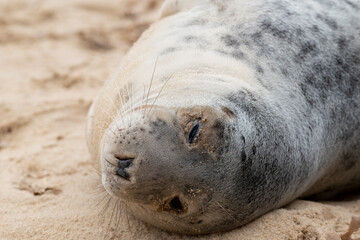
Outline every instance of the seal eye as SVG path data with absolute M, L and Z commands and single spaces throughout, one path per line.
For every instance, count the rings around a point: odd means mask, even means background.
M 191 129 L 188 136 L 188 140 L 191 145 L 193 143 L 195 139 L 198 135 L 200 128 L 200 123 L 198 122 L 196 122 Z

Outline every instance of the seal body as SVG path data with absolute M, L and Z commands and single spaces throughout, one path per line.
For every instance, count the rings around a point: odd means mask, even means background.
M 199 234 L 224 231 L 241 226 L 269 211 L 282 206 L 299 197 L 327 198 L 343 191 L 349 191 L 360 187 L 360 2 L 353 0 L 308 0 L 298 1 L 282 0 L 176 1 L 165 2 L 161 18 L 147 30 L 124 58 L 116 73 L 108 80 L 89 112 L 88 133 L 88 144 L 92 157 L 102 172 L 102 182 L 107 192 L 126 204 L 131 213 L 140 219 L 165 230 L 188 234 Z

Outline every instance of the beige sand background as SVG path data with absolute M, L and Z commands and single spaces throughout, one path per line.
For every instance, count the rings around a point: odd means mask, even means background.
M 180 236 L 163 232 L 132 219 L 124 213 L 115 217 L 120 220 L 108 224 L 113 209 L 111 205 L 105 214 L 99 214 L 106 201 L 100 202 L 102 195 L 97 193 L 99 180 L 90 162 L 85 142 L 85 132 L 86 114 L 92 101 L 108 76 L 132 44 L 155 17 L 161 1 L 143 1 L 62 0 L 0 0 L 0 239 L 146 239 L 233 239 L 256 240 L 286 239 L 291 240 L 335 240 L 339 234 L 345 233 L 352 216 L 360 215 L 360 197 L 354 197 L 350 200 L 327 202 L 316 202 L 299 200 L 288 206 L 272 212 L 244 227 L 224 234 L 193 238 Z M 360 237 L 359 231 L 354 237 Z

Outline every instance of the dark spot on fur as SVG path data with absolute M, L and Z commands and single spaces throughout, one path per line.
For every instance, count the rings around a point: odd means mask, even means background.
M 351 170 L 357 163 L 356 157 L 352 155 L 348 154 L 345 154 L 342 160 L 342 165 L 344 166 L 344 170 L 347 171 Z
M 341 36 L 337 41 L 338 47 L 340 51 L 342 51 L 347 48 L 349 43 L 347 39 L 343 36 Z
M 164 55 L 180 50 L 180 48 L 176 47 L 170 47 L 165 49 L 160 53 L 160 55 Z
M 223 138 L 224 131 L 224 127 L 223 123 L 219 120 L 215 121 L 215 122 L 212 127 L 213 129 L 218 131 L 218 136 L 219 138 Z
M 256 65 L 256 71 L 261 74 L 265 73 L 264 72 L 263 68 L 259 65 Z
M 223 155 L 226 151 L 227 153 L 229 149 L 230 140 L 229 140 L 231 132 L 231 131 L 227 125 L 225 124 L 220 120 L 215 120 L 215 121 L 211 128 L 213 129 L 209 130 L 217 134 L 214 136 L 217 140 L 217 141 L 213 143 L 216 145 L 212 145 L 215 147 L 214 152 L 215 153 L 219 156 Z
M 338 26 L 335 20 L 328 17 L 324 15 L 318 14 L 315 16 L 322 21 L 330 27 L 331 29 L 336 30 L 338 29 Z
M 281 68 L 281 73 L 286 77 L 290 76 L 289 75 L 289 73 L 287 69 L 283 68 Z
M 197 40 L 197 37 L 190 35 L 189 36 L 185 36 L 184 39 L 186 42 L 189 42 Z
M 297 37 L 302 38 L 304 37 L 304 33 L 305 33 L 303 29 L 299 28 L 298 28 L 295 30 Z
M 305 99 L 311 107 L 314 107 L 316 100 L 314 100 L 310 92 L 309 91 L 308 86 L 305 85 L 307 84 L 301 83 L 300 86 L 301 91 L 303 95 L 305 98 Z
M 252 147 L 252 152 L 254 156 L 256 153 L 256 146 L 254 144 Z
M 338 29 L 338 25 L 337 25 L 336 21 L 335 21 L 332 19 L 326 18 L 325 21 L 332 29 L 337 30 Z
M 187 26 L 185 27 L 192 26 L 201 26 L 205 25 L 208 21 L 209 20 L 203 19 L 197 19 L 193 20 L 193 19 L 185 25 Z
M 152 122 L 152 125 L 156 127 L 162 127 L 167 124 L 166 123 L 165 121 L 161 119 L 157 119 L 157 120 Z
M 228 34 L 224 36 L 223 35 L 222 39 L 224 42 L 226 46 L 236 47 L 240 46 L 240 42 L 235 38 L 232 36 Z
M 255 42 L 259 42 L 257 41 L 262 38 L 262 32 L 256 32 L 252 34 L 251 37 Z
M 278 38 L 285 39 L 289 38 L 289 32 L 285 29 L 281 29 L 281 25 L 279 24 L 274 24 L 270 19 L 266 19 L 261 23 L 260 27 L 263 31 L 271 33 L 274 36 Z
M 231 55 L 237 59 L 244 59 L 245 58 L 245 54 L 241 51 L 239 50 L 235 50 Z
M 241 155 L 241 161 L 244 162 L 246 161 L 247 157 L 247 156 L 244 150 L 242 150 Z
M 223 112 L 224 112 L 230 117 L 234 117 L 235 115 L 233 111 L 232 111 L 228 108 L 224 106 L 221 107 L 221 108 Z
M 295 61 L 300 62 L 301 62 L 306 58 L 309 56 L 314 58 L 316 51 L 317 48 L 316 43 L 310 42 L 308 41 L 306 42 L 301 43 L 300 51 L 298 53 L 295 57 Z
M 311 27 L 311 31 L 317 33 L 320 31 L 318 26 L 317 25 L 314 25 Z
M 355 2 L 350 0 L 344 0 L 346 4 L 347 4 L 351 7 L 357 10 L 359 10 L 360 8 L 360 4 L 357 3 L 359 2 Z

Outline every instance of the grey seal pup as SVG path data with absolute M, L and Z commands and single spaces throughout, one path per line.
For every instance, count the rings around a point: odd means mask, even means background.
M 126 208 L 137 218 L 165 230 L 185 234 L 203 234 L 231 230 L 247 223 L 267 212 L 285 205 L 299 197 L 325 198 L 360 187 L 360 2 L 355 0 L 304 0 L 300 1 L 280 0 L 192 0 L 180 1 L 168 0 L 163 5 L 160 18 L 139 39 L 123 59 L 94 102 L 89 112 L 88 131 L 88 145 L 93 160 L 102 173 L 102 184 L 108 193 L 125 204 Z

